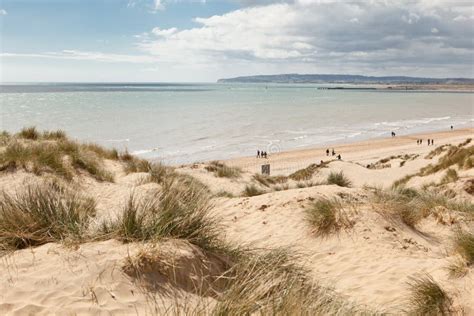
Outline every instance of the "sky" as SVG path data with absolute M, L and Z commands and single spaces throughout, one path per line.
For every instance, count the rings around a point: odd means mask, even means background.
M 0 0 L 0 81 L 5 82 L 213 82 L 220 78 L 259 74 L 304 73 L 423 76 L 428 77 L 474 77 L 474 6 L 472 1 L 424 0 L 367 0 L 363 1 L 323 0 L 290 0 L 286 1 L 256 0 L 18 0 Z

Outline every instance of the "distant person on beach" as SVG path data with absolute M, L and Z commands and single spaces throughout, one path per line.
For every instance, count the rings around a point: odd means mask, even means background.
M 329 156 L 329 152 L 330 152 L 328 148 L 326 151 L 326 155 Z
M 332 149 L 332 156 L 334 156 L 336 154 L 334 149 Z
M 434 145 L 434 139 L 431 139 L 431 145 Z
M 428 139 L 427 141 L 428 143 L 428 147 L 430 144 L 430 139 Z
M 422 141 L 424 140 L 420 139 L 420 145 L 422 145 Z
M 395 135 L 395 134 L 392 130 L 391 135 L 393 138 Z
M 451 125 L 451 130 L 453 130 L 453 125 Z
M 420 143 L 420 140 L 418 138 L 417 140 L 417 145 L 421 144 Z
M 261 151 L 257 150 L 257 158 L 260 158 L 260 152 Z
M 341 155 L 340 154 L 337 156 L 338 160 L 341 160 Z

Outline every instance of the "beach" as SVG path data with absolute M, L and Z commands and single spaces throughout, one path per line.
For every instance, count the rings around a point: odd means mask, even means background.
M 344 144 L 337 144 L 330 146 L 280 152 L 273 152 L 269 153 L 268 159 L 252 157 L 243 157 L 235 159 L 225 160 L 226 164 L 244 169 L 250 172 L 260 172 L 261 164 L 270 164 L 273 175 L 287 175 L 295 171 L 303 168 L 312 163 L 320 163 L 321 161 L 336 160 L 336 156 L 331 156 L 332 148 L 337 154 L 341 154 L 342 161 L 354 163 L 364 166 L 375 162 L 386 157 L 410 154 L 426 155 L 428 152 L 436 147 L 450 143 L 460 142 L 463 140 L 474 136 L 474 128 L 460 129 L 413 134 L 393 137 L 380 138 Z M 401 176 L 395 173 L 392 177 L 383 179 L 388 184 L 394 181 L 396 176 Z M 428 146 L 427 139 L 434 139 L 434 145 Z M 418 139 L 424 140 L 422 145 L 417 144 Z M 329 156 L 325 153 L 328 148 L 330 151 Z

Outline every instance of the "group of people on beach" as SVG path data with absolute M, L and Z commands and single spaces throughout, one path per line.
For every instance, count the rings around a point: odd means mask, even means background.
M 332 156 L 335 156 L 336 154 L 335 150 L 333 148 L 332 151 L 330 152 L 329 147 L 326 151 L 326 155 L 329 156 L 330 153 L 331 153 Z M 339 160 L 343 159 L 342 158 L 340 154 L 337 155 L 338 161 Z
M 428 139 L 427 142 L 428 142 L 428 146 L 433 145 L 434 145 L 434 139 Z M 423 143 L 423 139 L 418 139 L 417 142 L 418 145 L 422 145 Z
M 257 158 L 267 158 L 267 153 L 268 152 L 264 151 L 257 150 Z

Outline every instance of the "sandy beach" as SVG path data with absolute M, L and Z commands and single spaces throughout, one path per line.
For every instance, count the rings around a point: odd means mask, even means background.
M 473 145 L 474 128 L 370 140 L 332 146 L 342 160 L 326 156 L 325 147 L 270 154 L 268 159 L 247 157 L 219 162 L 208 162 L 177 167 L 150 166 L 146 161 L 96 147 L 70 143 L 60 135 L 45 133 L 30 139 L 32 132 L 2 136 L 0 150 L 0 190 L 9 196 L 17 196 L 32 184 L 48 188 L 54 183 L 52 196 L 68 192 L 56 189 L 62 186 L 93 200 L 95 209 L 79 239 L 76 235 L 37 235 L 40 229 L 30 232 L 19 224 L 8 226 L 11 214 L 22 209 L 5 196 L 0 202 L 0 254 L 0 312 L 5 315 L 52 314 L 108 315 L 191 314 L 213 314 L 225 305 L 232 314 L 248 311 L 246 305 L 259 300 L 263 315 L 276 308 L 296 312 L 295 306 L 306 306 L 311 313 L 334 314 L 380 313 L 409 314 L 415 309 L 412 299 L 421 283 L 440 287 L 446 296 L 442 308 L 448 308 L 451 314 L 474 315 L 472 259 L 456 246 L 459 232 L 472 235 L 474 191 Z M 136 201 L 157 199 L 158 207 L 152 214 L 158 214 L 175 199 L 193 212 L 184 215 L 214 218 L 215 222 L 201 225 L 217 225 L 218 238 L 235 245 L 244 245 L 256 250 L 242 262 L 192 237 L 203 233 L 185 225 L 190 220 L 182 217 L 172 225 L 179 225 L 176 231 L 161 230 L 154 235 L 139 235 L 140 226 L 148 223 L 144 220 L 124 236 L 123 225 L 114 226 L 114 221 L 120 221 L 127 207 L 137 208 L 138 214 L 147 210 L 129 201 L 132 195 Z M 287 299 L 289 281 L 283 281 L 280 290 L 258 296 L 232 297 L 239 286 L 244 286 L 244 293 L 260 293 L 276 280 L 285 280 L 291 276 L 273 275 L 266 280 L 262 275 L 235 275 L 232 282 L 221 284 L 218 277 L 256 259 L 259 255 L 276 248 L 297 254 L 293 264 L 303 267 L 309 281 L 317 285 L 318 293 L 311 291 L 304 297 Z M 63 167 L 22 154 L 22 162 L 9 154 L 13 145 L 32 149 L 38 144 L 46 150 L 64 151 Z M 317 203 L 328 200 L 332 220 L 323 227 Z M 271 164 L 271 177 L 257 175 L 262 162 Z M 272 266 L 263 266 L 262 271 L 277 273 L 279 264 L 263 261 Z M 273 306 L 275 294 L 291 305 Z M 340 304 L 320 303 L 328 294 Z M 8 242 L 18 234 L 25 244 Z M 250 278 L 245 285 L 238 283 L 239 278 Z M 403 186 L 393 187 L 394 182 L 402 179 Z M 434 139 L 435 145 L 427 146 L 426 139 Z M 423 139 L 423 145 L 416 144 L 416 139 Z M 309 222 L 309 214 L 318 215 Z

